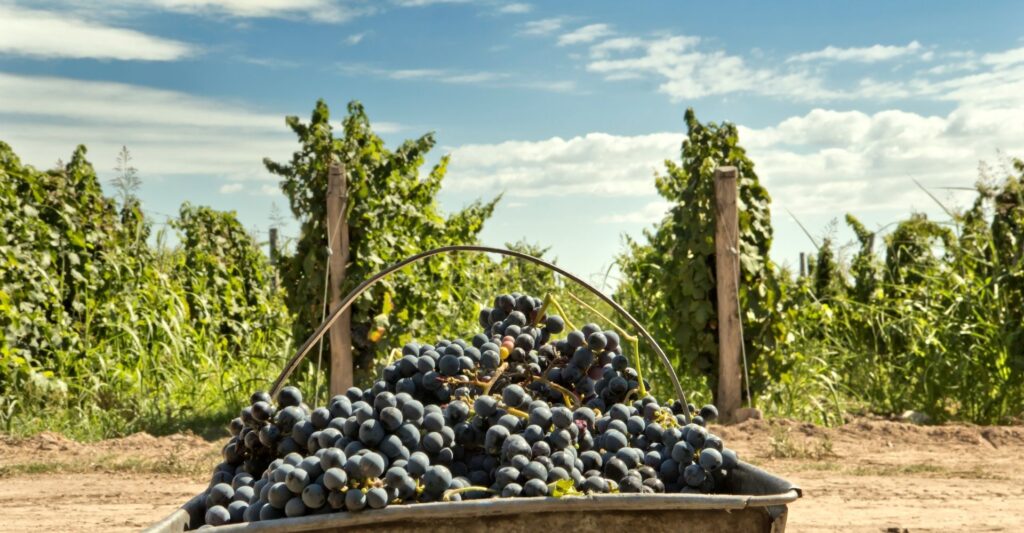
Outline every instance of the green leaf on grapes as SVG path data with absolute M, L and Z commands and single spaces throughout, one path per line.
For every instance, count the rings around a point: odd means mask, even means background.
M 549 495 L 555 498 L 559 498 L 567 496 L 583 496 L 584 494 L 576 489 L 574 485 L 574 481 L 571 479 L 563 479 L 549 484 Z

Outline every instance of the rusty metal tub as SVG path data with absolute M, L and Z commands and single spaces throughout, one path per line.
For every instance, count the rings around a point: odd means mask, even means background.
M 509 532 L 536 533 L 563 533 L 571 531 L 696 532 L 721 532 L 780 533 L 785 531 L 788 505 L 801 497 L 801 490 L 789 482 L 746 463 L 742 463 L 731 472 L 723 494 L 615 494 L 580 497 L 488 499 L 453 502 L 398 505 L 356 513 L 343 512 L 223 526 L 209 529 L 216 532 L 319 533 L 361 531 L 378 532 L 420 531 L 462 533 Z M 204 493 L 200 494 L 163 520 L 146 530 L 150 533 L 179 533 L 202 523 Z

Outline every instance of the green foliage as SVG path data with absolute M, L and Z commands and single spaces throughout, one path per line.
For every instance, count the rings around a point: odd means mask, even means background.
M 843 411 L 851 407 L 886 414 L 910 409 L 926 413 L 938 421 L 958 419 L 982 423 L 1002 423 L 1024 414 L 1024 323 L 1021 316 L 1022 287 L 1019 283 L 1024 272 L 1019 249 L 1024 227 L 1016 223 L 1021 214 L 1017 191 L 1023 176 L 1010 175 L 997 185 L 979 183 L 977 200 L 964 212 L 949 211 L 955 231 L 918 213 L 899 223 L 887 237 L 883 258 L 872 253 L 873 235 L 851 216 L 847 219 L 862 246 L 851 266 L 854 282 L 849 294 L 822 301 L 798 282 L 787 293 L 786 310 L 789 335 L 783 347 L 791 364 L 781 369 L 780 379 L 761 400 L 771 411 L 823 421 L 838 420 Z M 803 405 L 781 401 L 789 394 L 803 397 Z M 1017 162 L 1016 172 L 1024 175 L 1024 166 Z
M 286 323 L 286 316 L 281 307 L 278 294 L 269 290 L 272 274 L 265 256 L 237 219 L 233 212 L 219 212 L 207 207 L 194 207 L 186 202 L 180 209 L 179 219 L 172 225 L 181 232 L 183 253 L 175 267 L 175 276 L 183 282 L 191 320 L 227 338 L 229 346 L 239 348 L 244 345 L 244 339 L 255 330 L 271 330 Z
M 327 243 L 326 210 L 327 176 L 332 161 L 340 161 L 347 171 L 349 198 L 346 213 L 350 235 L 350 258 L 342 291 L 346 292 L 381 269 L 419 252 L 444 245 L 475 243 L 484 223 L 491 215 L 498 199 L 475 203 L 446 217 L 441 214 L 436 199 L 448 166 L 447 155 L 424 176 L 419 175 L 426 156 L 435 143 L 432 133 L 405 142 L 393 151 L 386 148 L 382 139 L 373 132 L 368 117 L 359 102 L 350 103 L 339 135 L 335 135 L 328 106 L 322 100 L 318 101 L 307 124 L 292 116 L 285 120 L 297 137 L 301 147 L 287 164 L 264 160 L 268 170 L 282 177 L 281 186 L 290 201 L 292 212 L 302 223 L 301 235 L 291 256 L 281 257 L 282 283 L 288 290 L 288 306 L 296 317 L 293 330 L 296 342 L 303 342 L 320 322 L 325 307 L 324 288 Z M 353 358 L 363 371 L 373 368 L 376 359 L 387 354 L 387 348 L 420 333 L 450 334 L 469 330 L 476 316 L 461 308 L 479 299 L 477 271 L 486 266 L 487 259 L 476 256 L 450 256 L 430 259 L 376 285 L 353 305 L 352 320 Z M 440 317 L 451 317 L 443 331 L 435 331 Z
M 853 279 L 853 285 L 851 295 L 857 302 L 866 302 L 877 296 L 877 290 L 881 281 L 881 270 L 875 256 L 874 247 L 875 233 L 870 231 L 853 215 L 847 213 L 846 218 L 847 225 L 854 231 L 859 244 L 859 249 L 852 262 L 850 268 Z
M 143 429 L 159 431 L 212 420 L 248 394 L 249 389 L 271 380 L 288 344 L 288 319 L 280 297 L 264 283 L 270 269 L 250 238 L 241 231 L 234 215 L 185 206 L 175 226 L 182 231 L 182 245 L 174 249 L 147 244 L 150 228 L 136 199 L 127 196 L 120 211 L 103 193 L 96 175 L 80 146 L 65 167 L 43 172 L 22 164 L 8 145 L 0 143 L 0 422 L 6 431 L 20 433 L 54 428 L 84 438 L 98 438 Z
M 812 272 L 814 293 L 819 300 L 830 300 L 844 293 L 845 284 L 836 261 L 831 237 L 824 238 L 816 256 Z
M 927 219 L 924 214 L 913 214 L 910 218 L 899 223 L 893 233 L 886 236 L 885 273 L 886 283 L 890 291 L 899 290 L 902 285 L 918 285 L 923 281 L 928 271 L 936 269 L 940 263 L 934 252 L 936 247 L 943 246 L 947 251 L 955 247 L 955 239 L 952 231 Z
M 810 261 L 809 276 L 802 278 L 776 272 L 767 255 L 771 237 L 767 198 L 730 125 L 701 125 L 687 112 L 688 133 L 681 164 L 667 163 L 667 174 L 657 177 L 658 192 L 674 204 L 668 215 L 639 242 L 627 239 L 627 250 L 617 260 L 623 279 L 615 294 L 672 354 L 689 389 L 707 390 L 696 377 L 707 377 L 707 387 L 714 391 L 717 347 L 715 306 L 713 170 L 720 165 L 740 167 L 742 279 L 740 283 L 744 324 L 754 401 L 770 415 L 795 417 L 826 424 L 839 423 L 850 410 L 889 414 L 911 409 L 926 413 L 936 420 L 960 419 L 984 423 L 1005 422 L 1024 413 L 1024 162 L 1015 161 L 1006 179 L 980 181 L 978 199 L 963 213 L 944 208 L 952 217 L 951 224 L 940 224 L 918 213 L 900 222 L 884 239 L 884 249 L 875 251 L 876 234 L 851 215 L 845 219 L 860 245 L 849 264 L 837 257 L 834 241 L 827 237 Z
M 494 287 L 495 291 L 512 290 L 500 287 L 501 280 L 506 280 L 520 292 L 543 298 L 548 292 L 564 287 L 553 271 L 526 261 L 507 256 L 501 256 L 499 263 L 488 269 L 487 278 L 496 282 Z M 550 248 L 528 242 L 524 239 L 513 243 L 506 243 L 505 247 L 510 250 L 519 252 L 556 263 L 555 259 L 547 258 Z M 481 302 L 489 306 L 493 302 Z
M 776 335 L 772 320 L 780 295 L 774 280 L 774 267 L 768 257 L 772 236 L 768 193 L 761 185 L 751 162 L 738 142 L 738 132 L 733 124 L 700 124 L 691 108 L 685 116 L 689 136 L 683 143 L 681 164 L 666 161 L 666 173 L 655 178 L 659 194 L 673 204 L 669 214 L 652 230 L 645 231 L 646 244 L 627 239 L 627 252 L 619 256 L 618 265 L 625 279 L 615 294 L 630 311 L 650 325 L 657 340 L 670 351 L 680 370 L 694 369 L 707 378 L 712 391 L 716 390 L 718 342 L 714 234 L 715 207 L 714 192 L 714 171 L 718 166 L 732 165 L 739 169 L 741 304 L 748 360 L 755 366 L 772 351 Z M 752 379 L 752 388 L 759 389 L 764 381 Z

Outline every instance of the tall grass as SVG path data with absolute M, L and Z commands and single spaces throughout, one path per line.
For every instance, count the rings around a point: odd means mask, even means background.
M 875 235 L 866 232 L 851 216 L 848 220 L 860 237 L 861 249 L 852 264 L 825 265 L 831 255 L 822 250 L 812 275 L 790 284 L 787 300 L 786 335 L 780 364 L 766 370 L 776 381 L 760 398 L 770 411 L 825 422 L 851 409 L 890 414 L 911 410 L 923 412 L 935 421 L 962 420 L 986 424 L 1003 423 L 1024 417 L 1024 228 L 1024 198 L 1020 193 L 1024 172 L 1024 162 L 1016 161 L 1015 172 L 997 182 L 983 180 L 978 187 L 978 197 L 969 210 L 958 211 L 944 207 L 951 220 L 936 223 L 916 214 L 898 224 L 892 233 L 885 236 L 885 250 L 879 254 L 872 249 Z M 822 281 L 824 271 L 834 272 L 835 279 Z

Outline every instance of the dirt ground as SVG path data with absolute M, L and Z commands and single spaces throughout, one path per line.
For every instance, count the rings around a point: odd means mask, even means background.
M 839 428 L 824 428 L 786 421 L 751 420 L 735 426 L 712 428 L 744 459 L 799 484 L 805 496 L 790 507 L 789 531 L 1024 531 L 1024 427 L 922 426 L 879 420 L 859 419 Z M 188 434 L 156 438 L 143 434 L 84 445 L 49 433 L 26 439 L 0 438 L 0 506 L 3 510 L 0 531 L 132 531 L 158 520 L 205 487 L 206 472 L 217 462 L 218 444 Z

